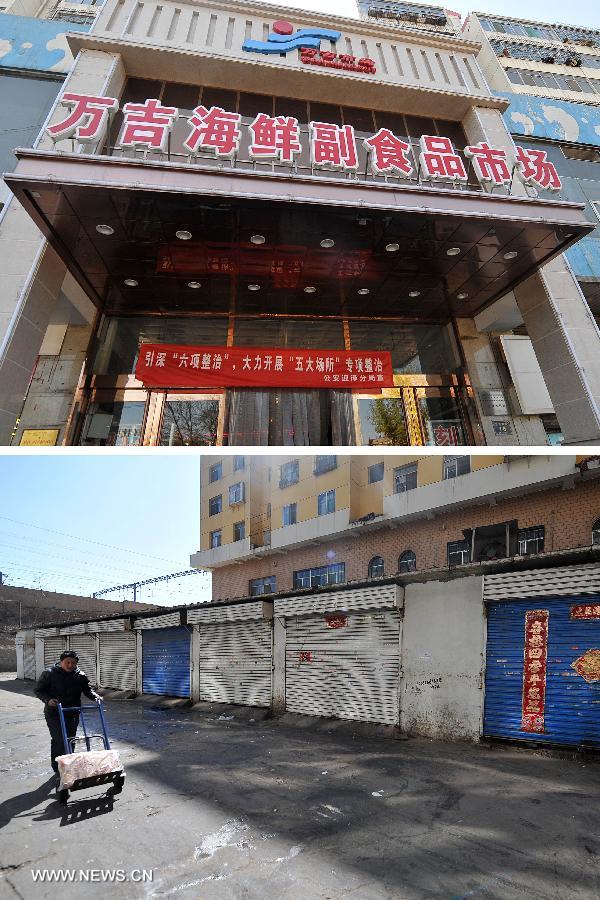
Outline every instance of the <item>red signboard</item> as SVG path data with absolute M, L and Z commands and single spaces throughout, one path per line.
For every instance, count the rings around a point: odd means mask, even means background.
M 588 604 L 582 604 L 571 606 L 570 611 L 570 619 L 587 620 L 600 620 L 600 603 L 590 603 Z
M 350 351 L 208 346 L 192 346 L 150 343 L 141 345 L 135 372 L 136 378 L 149 387 L 181 388 L 268 387 L 284 387 L 301 389 L 334 388 L 374 391 L 393 385 L 393 372 L 390 353 L 386 351 Z
M 529 610 L 525 616 L 525 639 L 522 700 L 522 718 L 521 731 L 536 733 L 544 733 L 545 698 L 547 659 L 548 624 L 549 614 L 547 610 Z
M 341 628 L 347 626 L 348 622 L 347 616 L 341 614 L 325 616 L 326 627 L 332 629 L 336 629 Z

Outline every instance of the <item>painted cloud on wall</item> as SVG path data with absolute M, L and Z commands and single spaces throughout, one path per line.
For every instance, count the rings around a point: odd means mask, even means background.
M 33 19 L 25 17 L 2 14 L 0 18 L 0 68 L 24 69 L 34 71 L 68 72 L 73 62 L 73 58 L 67 44 L 66 36 L 69 31 L 87 32 L 91 25 Z

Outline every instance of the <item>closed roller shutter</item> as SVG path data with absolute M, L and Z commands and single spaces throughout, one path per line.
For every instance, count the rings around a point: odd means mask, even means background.
M 526 600 L 491 603 L 488 608 L 488 627 L 484 735 L 489 736 L 579 746 L 583 745 L 600 746 L 600 598 L 585 595 L 550 599 L 542 597 Z M 523 678 L 526 655 L 525 627 L 526 613 L 536 611 L 547 611 L 547 649 L 545 663 L 545 693 L 542 730 L 538 732 L 526 730 L 523 719 L 525 687 Z M 573 608 L 582 607 L 598 612 L 597 616 L 577 619 Z
M 398 611 L 387 610 L 370 613 L 364 612 L 330 615 L 324 614 L 286 619 L 286 710 L 298 713 L 395 725 L 399 723 L 399 677 L 400 673 L 399 616 Z
M 223 702 L 254 706 L 271 706 L 272 646 L 272 631 L 271 622 L 262 620 L 234 621 L 200 625 L 200 699 L 215 702 Z
M 66 649 L 67 641 L 65 637 L 61 636 L 55 636 L 51 637 L 47 636 L 44 639 L 44 664 L 46 668 L 53 665 L 60 660 L 61 653 Z
M 36 670 L 35 649 L 34 645 L 25 644 L 23 647 L 24 661 L 24 678 L 30 680 L 35 680 L 36 676 Z
M 99 640 L 99 659 L 100 665 L 99 682 L 100 686 L 123 690 L 136 690 L 136 639 L 134 634 L 129 632 L 118 632 L 113 634 L 107 633 L 100 633 Z
M 178 697 L 190 697 L 190 633 L 186 627 L 143 629 L 142 646 L 143 672 L 143 692 Z
M 79 658 L 78 667 L 84 671 L 91 685 L 97 685 L 96 656 L 96 644 L 95 637 L 91 635 L 81 634 L 69 636 L 69 649 L 74 650 L 77 654 Z

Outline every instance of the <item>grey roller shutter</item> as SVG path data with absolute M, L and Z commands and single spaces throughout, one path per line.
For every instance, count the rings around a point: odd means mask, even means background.
M 200 699 L 215 702 L 223 702 L 254 706 L 271 706 L 272 648 L 272 622 L 259 619 L 243 621 L 236 620 L 217 623 L 201 624 L 199 645 Z
M 286 709 L 291 712 L 394 725 L 399 723 L 399 688 L 400 666 L 399 632 L 400 626 L 399 614 L 395 609 L 334 615 L 323 614 L 288 618 L 286 624 Z
M 99 637 L 100 650 L 99 655 L 100 663 L 99 684 L 104 687 L 109 687 L 122 690 L 136 690 L 136 639 L 134 634 L 130 632 L 101 633 Z
M 90 684 L 97 685 L 96 656 L 96 641 L 94 636 L 85 634 L 77 634 L 69 636 L 69 649 L 74 650 L 77 654 L 79 658 L 78 667 L 83 670 L 87 676 Z
M 44 664 L 46 668 L 53 665 L 59 661 L 61 653 L 66 649 L 67 641 L 65 637 L 61 636 L 44 636 Z

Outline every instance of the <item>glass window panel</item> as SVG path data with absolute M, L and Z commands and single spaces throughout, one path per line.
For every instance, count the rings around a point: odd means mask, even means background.
M 410 444 L 407 428 L 403 401 L 399 398 L 359 398 L 358 407 L 362 444 L 372 446 L 385 445 L 406 446 Z
M 296 118 L 301 125 L 307 125 L 308 121 L 308 110 L 306 101 L 290 98 L 274 97 L 275 107 L 275 116 L 288 116 Z
M 80 444 L 84 446 L 138 446 L 141 442 L 146 401 L 125 401 L 121 402 L 109 400 L 105 402 L 99 401 L 92 404 L 85 418 Z
M 408 115 L 405 117 L 409 136 L 414 139 L 418 140 L 422 135 L 431 134 L 436 134 L 437 130 L 435 122 L 433 119 L 416 116 Z
M 351 321 L 349 325 L 351 346 L 351 350 L 388 350 L 391 355 L 394 372 L 406 374 L 439 373 L 451 373 L 460 365 L 449 339 L 447 329 L 440 325 L 417 325 L 388 322 Z
M 356 131 L 362 134 L 367 135 L 373 134 L 376 129 L 374 127 L 374 120 L 372 111 L 364 109 L 348 107 L 343 107 L 342 111 L 345 125 L 350 125 L 354 127 Z
M 387 112 L 377 111 L 375 112 L 376 130 L 382 128 L 386 128 L 390 130 L 396 135 L 403 138 L 407 137 L 407 129 L 404 117 L 400 114 Z
M 190 112 L 199 104 L 200 90 L 199 86 L 185 84 L 167 83 L 165 86 L 162 99 L 163 104 L 169 106 L 174 106 L 181 111 L 186 111 Z
M 242 116 L 242 121 L 247 122 L 251 122 L 260 113 L 265 113 L 272 116 L 273 104 L 273 97 L 269 95 L 264 95 L 241 92 L 239 103 L 239 112 Z
M 310 120 L 342 125 L 342 119 L 340 107 L 336 105 L 316 102 L 311 101 L 309 105 Z
M 237 318 L 234 325 L 234 346 L 282 347 L 313 349 L 344 349 L 343 325 L 341 321 L 315 321 L 284 319 L 273 320 Z
M 159 446 L 215 446 L 217 439 L 219 408 L 219 400 L 213 400 L 191 399 L 187 400 L 171 400 L 166 397 L 163 418 L 159 440 Z
M 229 112 L 237 112 L 237 92 L 220 88 L 205 87 L 202 89 L 201 104 L 207 107 L 218 106 Z
M 449 392 L 442 389 L 428 388 L 417 391 L 419 405 L 428 444 L 439 446 L 451 446 L 462 445 L 466 443 L 459 410 L 455 401 Z

